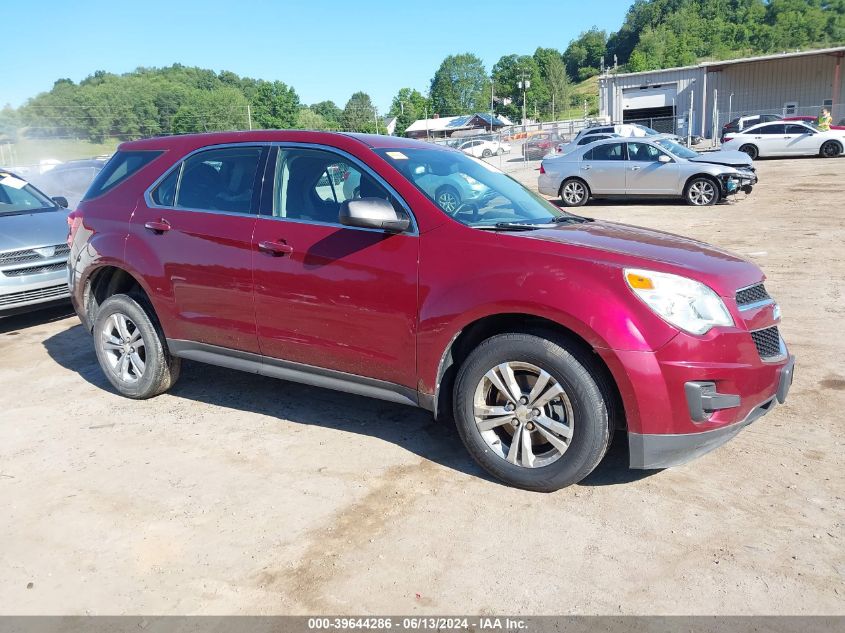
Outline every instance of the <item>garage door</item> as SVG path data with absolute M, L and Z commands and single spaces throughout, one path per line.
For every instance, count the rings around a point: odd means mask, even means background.
M 677 92 L 677 87 L 674 85 L 664 85 L 662 86 L 654 86 L 643 88 L 624 89 L 622 94 L 623 98 L 623 110 L 640 110 L 670 107 L 674 105 Z

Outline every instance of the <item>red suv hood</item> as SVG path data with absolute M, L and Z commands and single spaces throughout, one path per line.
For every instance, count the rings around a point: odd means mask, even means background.
M 611 261 L 627 266 L 652 269 L 679 274 L 702 281 L 724 296 L 734 296 L 736 290 L 760 281 L 765 277 L 758 266 L 729 252 L 705 243 L 661 231 L 603 221 L 594 221 L 580 224 L 562 224 L 557 227 L 522 233 L 525 237 L 564 244 L 596 249 L 616 255 Z

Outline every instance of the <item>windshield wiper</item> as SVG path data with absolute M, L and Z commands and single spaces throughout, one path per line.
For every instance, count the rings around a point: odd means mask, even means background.
M 589 218 L 580 216 L 572 215 L 564 215 L 552 219 L 552 223 L 584 223 L 596 221 L 592 218 Z
M 544 225 L 505 222 L 501 222 L 491 225 L 475 225 L 474 228 L 486 230 L 513 231 L 525 231 L 536 230 L 542 227 Z

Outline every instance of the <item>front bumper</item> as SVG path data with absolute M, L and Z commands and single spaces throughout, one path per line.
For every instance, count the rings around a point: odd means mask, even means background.
M 68 275 L 66 266 L 58 270 L 44 273 L 39 273 L 9 277 L 0 272 L 0 316 L 8 316 L 37 309 L 68 300 L 70 295 L 68 284 Z
M 678 434 L 648 434 L 628 432 L 630 467 L 636 469 L 661 469 L 683 464 L 717 448 L 736 436 L 740 431 L 773 409 L 777 403 L 785 403 L 793 379 L 795 356 L 789 356 L 786 362 L 777 371 L 777 379 L 774 392 L 761 403 L 755 406 L 740 420 L 734 423 L 704 431 Z M 737 394 L 720 394 L 713 392 L 712 383 L 697 383 L 687 382 L 685 391 L 688 408 L 692 419 L 704 415 L 704 419 L 718 411 L 740 407 L 741 399 Z

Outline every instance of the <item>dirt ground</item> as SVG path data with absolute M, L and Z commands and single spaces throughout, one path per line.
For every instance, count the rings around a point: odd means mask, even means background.
M 584 208 L 587 215 L 662 229 L 714 242 L 758 262 L 769 276 L 768 288 L 783 306 L 782 332 L 799 361 L 790 400 L 717 451 L 687 465 L 658 472 L 628 471 L 624 436 L 619 435 L 608 457 L 584 483 L 550 495 L 522 492 L 491 481 L 470 461 L 454 431 L 420 410 L 191 363 L 171 393 L 140 403 L 117 396 L 100 373 L 88 334 L 62 309 L 0 321 L 0 614 L 440 613 L 614 614 L 845 614 L 845 297 L 845 159 L 759 161 L 760 185 L 750 198 L 700 211 L 676 203 L 597 203 Z M 536 161 L 525 168 L 511 155 L 503 162 L 519 178 L 536 187 Z

